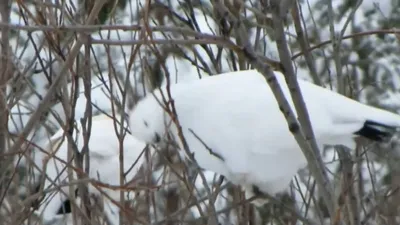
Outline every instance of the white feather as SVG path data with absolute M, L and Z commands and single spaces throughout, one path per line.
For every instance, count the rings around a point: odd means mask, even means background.
M 106 219 L 109 223 L 111 225 L 119 225 L 120 218 L 119 217 L 119 209 L 117 206 L 107 199 L 104 199 L 104 215 L 107 217 L 99 220 L 102 221 L 98 224 L 108 224 L 102 219 Z M 74 225 L 74 223 L 73 214 L 69 213 L 65 214 L 59 214 L 52 217 L 51 220 L 46 220 L 41 223 L 44 225 Z M 80 206 L 82 201 L 79 197 L 75 197 L 73 205 Z M 34 210 L 34 214 L 40 217 L 41 216 L 39 212 Z M 79 219 L 78 218 L 77 224 L 83 224 L 85 223 L 79 221 Z
M 120 149 L 119 140 L 114 127 L 114 120 L 106 115 L 100 115 L 92 118 L 92 122 L 91 135 L 89 141 L 89 150 L 90 168 L 88 177 L 110 185 L 120 185 L 119 170 L 119 161 Z M 63 138 L 64 134 L 64 130 L 60 129 L 50 140 L 47 145 L 47 150 L 50 154 L 54 152 L 56 157 L 51 157 L 47 164 L 46 175 L 58 185 L 68 180 L 67 175 L 67 169 L 65 164 L 57 159 L 58 158 L 68 162 L 68 144 L 67 137 Z M 139 141 L 127 133 L 123 141 L 124 163 L 124 172 L 130 171 L 126 176 L 126 181 L 132 180 L 141 166 L 145 163 L 146 157 L 142 152 L 147 145 L 143 142 Z M 43 213 L 43 220 L 49 220 L 53 219 L 56 213 L 62 204 L 67 198 L 67 195 L 57 192 L 54 197 L 44 202 L 38 209 L 38 213 Z M 80 152 L 84 143 L 81 123 L 77 121 L 75 130 L 73 136 L 77 147 Z M 100 188 L 112 198 L 117 201 L 119 200 L 120 192 L 115 190 Z M 88 192 L 99 195 L 102 193 L 90 184 Z M 54 187 L 48 178 L 46 179 L 44 189 Z M 67 186 L 60 189 L 68 194 L 68 188 Z M 117 124 L 118 133 L 121 126 Z M 115 120 L 119 120 L 120 117 L 117 115 Z M 76 173 L 73 178 L 76 179 Z M 132 166 L 136 161 L 136 165 Z
M 246 188 L 246 192 L 252 192 L 250 188 L 254 184 L 262 191 L 273 195 L 284 190 L 298 170 L 306 166 L 307 162 L 294 138 L 269 86 L 263 76 L 255 70 L 250 70 L 223 74 L 204 78 L 200 80 L 171 85 L 170 91 L 184 136 L 188 145 L 200 167 L 224 175 L 235 184 L 239 184 Z M 311 123 L 319 146 L 344 144 L 352 148 L 354 133 L 362 128 L 365 122 L 369 120 L 391 126 L 400 127 L 400 119 L 398 115 L 362 104 L 331 91 L 299 79 L 299 85 L 311 119 Z M 163 87 L 138 103 L 130 115 L 130 125 L 133 135 L 139 139 L 149 143 L 156 141 L 156 135 L 162 137 L 166 134 L 165 126 L 170 120 L 163 111 L 155 97 L 162 101 L 160 89 L 168 100 L 167 87 Z M 275 73 L 277 79 L 294 112 L 294 107 L 283 74 Z M 179 140 L 176 126 L 171 126 L 168 131 L 172 133 L 176 140 Z M 223 159 L 218 158 L 216 154 L 220 155 Z M 177 142 L 183 148 L 182 142 Z

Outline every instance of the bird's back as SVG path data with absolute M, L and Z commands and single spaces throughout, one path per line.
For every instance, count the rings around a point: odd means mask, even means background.
M 197 119 L 191 122 L 218 120 L 209 124 L 213 127 L 223 123 L 228 123 L 237 128 L 241 126 L 250 127 L 258 127 L 267 126 L 269 131 L 280 131 L 269 135 L 276 138 L 284 132 L 288 132 L 286 121 L 265 78 L 255 70 L 242 71 L 222 74 L 204 78 L 200 81 L 194 81 L 175 85 L 171 90 L 174 100 L 184 115 L 197 115 Z M 306 81 L 298 80 L 302 95 L 308 111 L 313 128 L 317 138 L 321 138 L 348 133 L 351 137 L 351 133 L 367 120 L 378 122 L 389 125 L 400 126 L 400 119 L 399 115 L 363 104 L 339 94 Z M 277 80 L 293 112 L 297 115 L 291 96 L 283 75 L 275 72 Z M 242 123 L 231 124 L 232 121 L 241 121 Z
M 306 161 L 294 138 L 290 132 L 286 120 L 279 107 L 271 90 L 264 77 L 255 70 L 249 70 L 206 77 L 201 80 L 182 83 L 171 86 L 171 93 L 185 137 L 191 150 L 195 152 L 195 157 L 201 166 L 227 176 L 237 173 L 252 173 L 252 180 L 278 180 L 282 177 L 295 174 L 298 169 L 306 165 Z M 352 140 L 353 132 L 361 127 L 367 118 L 380 120 L 389 123 L 396 123 L 400 125 L 400 116 L 362 104 L 330 91 L 307 82 L 299 80 L 300 88 L 309 113 L 313 129 L 320 147 L 324 144 L 349 144 Z M 282 74 L 276 72 L 276 77 L 294 112 L 294 106 L 284 78 Z M 275 171 L 278 168 L 286 168 L 286 170 L 268 174 L 264 171 Z M 210 149 L 217 154 L 210 158 Z M 219 159 L 216 155 L 222 156 L 223 162 Z
M 200 82 L 194 81 L 183 84 L 178 87 L 174 86 L 171 90 L 180 123 L 190 149 L 195 152 L 194 156 L 201 166 L 234 179 L 230 174 L 245 173 L 251 172 L 254 176 L 253 180 L 268 175 L 268 179 L 279 178 L 282 174 L 267 173 L 264 171 L 272 171 L 278 166 L 287 166 L 289 174 L 293 174 L 293 169 L 305 163 L 304 158 L 295 141 L 288 130 L 287 124 L 265 79 L 259 74 L 252 71 L 244 71 L 236 73 L 224 74 L 205 78 Z M 224 162 L 210 155 L 209 148 L 222 157 Z M 293 160 L 287 159 L 292 156 Z

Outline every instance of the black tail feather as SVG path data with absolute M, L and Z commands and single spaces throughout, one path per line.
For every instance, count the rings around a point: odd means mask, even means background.
M 67 214 L 71 213 L 72 212 L 71 207 L 71 203 L 69 199 L 68 199 L 66 200 L 65 200 L 58 210 L 56 214 L 56 215 Z
M 373 121 L 367 120 L 364 124 L 362 128 L 353 134 L 358 135 L 366 138 L 371 140 L 381 142 L 386 141 L 391 138 L 396 131 L 396 127 L 383 124 Z

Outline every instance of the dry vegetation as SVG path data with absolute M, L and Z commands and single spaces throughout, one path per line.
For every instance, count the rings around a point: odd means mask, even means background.
M 399 1 L 384 1 L 393 6 L 389 13 L 383 12 L 377 4 L 369 8 L 360 6 L 363 1 L 338 1 L 276 0 L 208 0 L 146 0 L 138 1 L 90 0 L 80 1 L 2 0 L 0 7 L 1 20 L 0 97 L 0 224 L 115 224 L 116 218 L 123 224 L 222 224 L 347 224 L 352 225 L 399 224 L 399 192 L 400 176 L 398 139 L 386 145 L 364 144 L 353 150 L 327 148 L 320 152 L 316 149 L 311 129 L 297 88 L 296 75 L 356 99 L 396 111 L 400 105 L 393 101 L 400 86 L 397 75 L 400 70 L 400 32 L 394 29 L 399 19 Z M 290 190 L 280 196 L 270 198 L 270 202 L 262 208 L 256 208 L 251 205 L 239 188 L 209 171 L 198 171 L 194 166 L 180 161 L 173 145 L 158 147 L 156 156 L 148 157 L 149 166 L 144 167 L 133 180 L 119 186 L 111 186 L 86 177 L 84 165 L 88 163 L 87 148 L 79 149 L 74 145 L 74 118 L 82 118 L 79 122 L 85 125 L 86 144 L 92 116 L 104 111 L 112 116 L 125 109 L 131 109 L 137 100 L 167 79 L 171 82 L 255 67 L 267 77 L 272 77 L 271 69 L 284 71 L 292 88 L 302 132 L 293 133 L 310 162 L 310 167 L 300 172 L 293 180 Z M 43 198 L 48 198 L 52 190 L 35 190 L 42 181 L 34 172 L 45 168 L 36 164 L 35 152 L 45 150 L 43 143 L 60 128 L 64 128 L 70 149 L 76 156 L 75 162 L 65 164 L 69 171 L 79 170 L 78 176 L 63 185 L 73 193 L 78 186 L 80 200 L 76 204 L 71 201 L 72 213 L 59 216 L 52 221 L 43 221 L 33 212 Z M 86 190 L 89 183 L 101 189 L 123 190 L 129 193 L 122 203 L 109 200 L 106 195 L 94 196 Z M 283 107 L 287 107 L 278 85 L 272 90 Z M 288 123 L 297 123 L 295 117 L 288 111 Z M 110 213 L 110 206 L 116 211 Z

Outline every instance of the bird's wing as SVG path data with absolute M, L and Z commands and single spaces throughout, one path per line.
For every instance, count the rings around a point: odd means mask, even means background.
M 271 90 L 263 76 L 258 72 L 250 70 L 230 73 L 204 78 L 200 81 L 187 82 L 174 85 L 171 89 L 180 124 L 184 130 L 186 138 L 191 138 L 189 142 L 201 167 L 207 168 L 220 173 L 226 170 L 234 170 L 234 173 L 260 171 L 265 173 L 266 169 L 289 167 L 291 173 L 306 162 L 294 138 Z M 367 106 L 325 89 L 304 81 L 298 81 L 310 116 L 311 123 L 316 137 L 320 144 L 337 144 L 347 143 L 358 129 L 361 129 L 368 119 L 386 125 L 400 125 L 399 116 Z M 282 74 L 276 73 L 276 77 L 293 111 L 295 111 L 289 90 Z M 189 132 L 193 130 L 202 141 Z M 217 154 L 210 154 L 210 148 Z M 223 160 L 219 160 L 216 155 L 220 155 Z
M 50 220 L 53 219 L 61 205 L 68 198 L 64 193 L 68 194 L 68 187 L 61 187 L 62 193 L 56 191 L 46 195 L 44 202 L 40 206 L 37 213 L 43 214 L 43 218 L 46 220 Z M 53 181 L 57 185 L 59 185 L 66 181 L 67 177 L 67 173 L 65 164 L 54 158 L 52 158 L 47 162 L 46 173 L 47 177 L 45 179 L 44 186 L 44 190 L 50 188 L 54 188 Z M 61 146 L 60 153 L 64 152 L 68 149 L 65 149 Z
M 110 145 L 110 149 L 114 150 L 116 154 L 105 157 L 102 155 L 96 155 L 92 151 L 94 150 L 93 146 L 90 153 L 92 157 L 91 156 L 91 161 L 97 160 L 91 164 L 91 171 L 93 172 L 92 177 L 97 179 L 99 174 L 102 181 L 112 184 L 119 184 L 119 164 L 120 166 L 119 152 L 120 150 L 117 138 L 115 140 L 116 144 L 113 146 Z M 128 135 L 124 138 L 123 147 L 123 155 L 124 171 L 129 173 L 126 179 L 129 180 L 134 176 L 135 176 L 140 167 L 145 163 L 146 155 L 142 153 L 146 146 L 146 144 L 137 140 L 133 136 Z
M 200 166 L 225 175 L 230 172 L 235 173 L 247 173 L 251 167 L 253 154 L 257 154 L 264 158 L 269 156 L 272 160 L 279 155 L 286 154 L 285 149 L 298 150 L 297 145 L 288 129 L 284 116 L 280 111 L 275 99 L 263 77 L 247 72 L 243 75 L 226 77 L 226 79 L 212 79 L 204 78 L 204 82 L 194 82 L 190 85 L 186 83 L 183 91 L 174 89 L 174 99 L 178 114 L 178 118 L 190 145 Z M 221 160 L 217 155 L 221 156 Z

